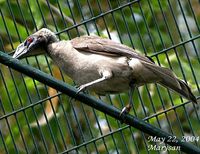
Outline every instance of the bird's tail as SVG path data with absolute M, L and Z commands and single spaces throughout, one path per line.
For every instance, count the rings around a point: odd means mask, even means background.
M 160 79 L 158 83 L 178 93 L 187 99 L 192 101 L 193 103 L 197 103 L 197 101 L 195 97 L 191 91 L 191 90 L 187 84 L 183 81 L 177 78 L 170 69 L 160 67 L 153 64 L 151 64 L 145 63 L 144 65 L 149 69 L 155 73 L 158 77 Z

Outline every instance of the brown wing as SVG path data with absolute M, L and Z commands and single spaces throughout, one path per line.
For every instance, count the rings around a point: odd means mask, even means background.
M 143 56 L 135 52 L 135 50 L 122 44 L 115 42 L 109 39 L 102 38 L 97 36 L 81 36 L 83 37 L 78 37 L 71 40 L 71 42 L 74 48 L 80 52 L 89 52 L 97 54 L 99 54 L 107 56 L 111 56 L 115 57 L 124 56 L 132 58 L 136 58 L 149 63 L 153 63 L 153 61 L 151 58 Z

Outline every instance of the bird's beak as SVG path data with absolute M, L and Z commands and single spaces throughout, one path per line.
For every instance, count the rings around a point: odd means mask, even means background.
M 15 51 L 14 55 L 11 57 L 16 58 L 21 58 L 25 57 L 25 53 L 26 54 L 28 50 L 27 46 L 24 46 L 24 43 L 21 43 L 17 48 Z

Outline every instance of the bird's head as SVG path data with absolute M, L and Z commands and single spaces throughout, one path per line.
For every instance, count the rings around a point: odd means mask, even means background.
M 31 56 L 33 56 L 45 53 L 45 49 L 46 50 L 48 45 L 59 40 L 57 39 L 56 35 L 53 32 L 46 28 L 43 28 L 41 29 L 35 33 L 31 35 L 22 43 L 18 46 L 14 53 L 13 58 L 23 58 Z

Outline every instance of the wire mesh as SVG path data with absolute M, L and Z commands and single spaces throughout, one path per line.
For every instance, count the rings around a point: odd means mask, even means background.
M 41 0 L 29 1 L 14 1 L 4 0 L 1 2 L 0 15 L 0 50 L 8 52 L 13 51 L 17 46 L 21 42 L 29 35 L 42 27 L 47 27 L 56 32 L 60 39 L 70 39 L 82 35 L 88 35 L 95 34 L 115 40 L 134 48 L 138 49 L 145 54 L 152 57 L 156 63 L 172 69 L 178 76 L 189 84 L 196 97 L 199 98 L 199 81 L 200 75 L 198 69 L 200 61 L 199 50 L 199 19 L 200 15 L 198 10 L 200 6 L 198 1 L 183 0 L 169 1 L 171 0 L 159 1 L 143 0 L 127 1 L 123 0 L 111 1 L 92 0 L 78 1 L 70 1 L 66 0 L 60 1 L 45 1 Z M 105 114 L 74 100 L 50 87 L 33 79 L 11 69 L 1 64 L 0 71 L 0 82 L 1 86 L 0 103 L 0 133 L 1 137 L 0 142 L 0 148 L 3 153 L 159 153 L 165 149 L 149 150 L 149 145 L 158 145 L 163 148 L 164 145 L 150 141 L 148 135 L 116 120 Z M 155 84 L 151 84 L 139 88 L 134 94 L 134 106 L 131 114 L 148 122 L 180 138 L 189 136 L 187 141 L 199 147 L 199 108 L 193 104 L 166 89 Z M 54 76 L 56 78 L 73 85 L 73 81 L 70 79 L 57 68 L 47 56 L 37 56 L 22 60 L 22 63 L 26 63 Z M 126 93 L 118 95 L 96 96 L 98 98 L 120 109 L 128 102 L 128 97 Z M 168 153 L 182 153 L 178 150 L 169 150 Z

